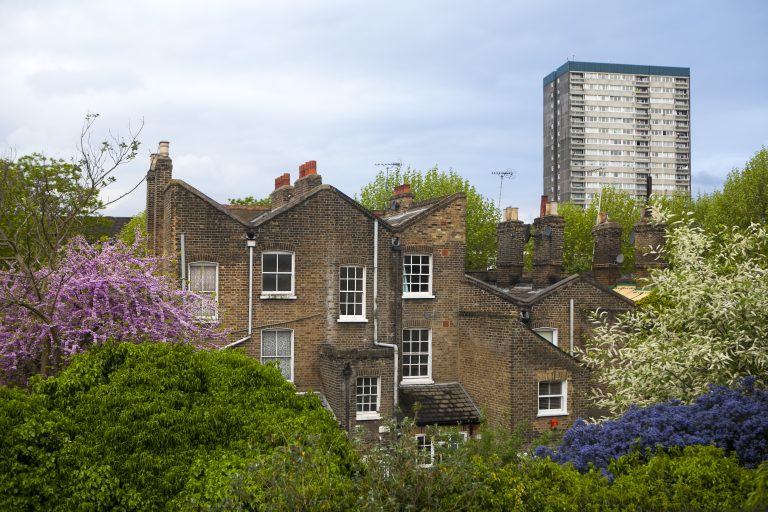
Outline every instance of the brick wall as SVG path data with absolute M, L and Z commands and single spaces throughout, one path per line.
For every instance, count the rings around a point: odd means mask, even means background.
M 585 342 L 592 332 L 593 324 L 589 314 L 599 309 L 613 315 L 627 311 L 632 308 L 632 303 L 614 293 L 600 287 L 583 277 L 579 277 L 562 286 L 555 292 L 538 301 L 530 307 L 530 328 L 556 328 L 558 332 L 558 344 L 561 350 L 568 352 L 570 337 L 570 301 L 574 300 L 574 347 L 581 349 L 585 347 Z
M 625 311 L 631 307 L 629 303 L 583 278 L 573 279 L 531 306 L 522 303 L 516 304 L 510 297 L 467 278 L 461 288 L 459 370 L 461 382 L 483 411 L 490 425 L 510 429 L 522 425 L 532 425 L 530 435 L 550 428 L 550 419 L 556 418 L 561 429 L 566 428 L 578 417 L 598 416 L 603 412 L 594 408 L 587 398 L 593 385 L 589 371 L 564 351 L 568 349 L 570 300 L 574 299 L 576 346 L 583 346 L 583 341 L 592 328 L 588 318 L 588 312 L 601 306 L 614 312 Z M 538 417 L 538 381 L 561 380 L 567 382 L 568 415 Z M 533 332 L 536 327 L 554 327 L 558 329 L 561 348 L 556 347 Z M 530 309 L 530 320 L 527 326 L 519 320 L 522 308 Z

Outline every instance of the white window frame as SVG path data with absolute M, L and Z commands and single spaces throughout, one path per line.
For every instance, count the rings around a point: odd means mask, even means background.
M 403 291 L 402 296 L 404 299 L 411 298 L 434 298 L 433 291 L 433 280 L 434 268 L 433 263 L 434 259 L 432 254 L 420 253 L 408 253 L 403 255 L 403 266 L 402 270 L 403 276 Z M 410 286 L 407 282 L 406 276 L 411 275 L 417 275 L 422 276 L 426 274 L 416 274 L 406 274 L 406 265 L 411 263 L 406 263 L 406 258 L 411 258 L 413 257 L 418 257 L 422 258 L 426 257 L 429 265 L 429 270 L 427 286 L 427 291 L 421 291 L 415 292 L 406 290 Z
M 290 332 L 290 378 L 285 379 L 293 383 L 295 379 L 294 366 L 295 359 L 294 342 L 294 331 L 290 329 L 262 329 L 259 350 L 260 348 L 260 362 L 263 364 L 276 360 L 280 357 L 284 358 L 285 356 L 264 356 L 263 344 L 264 342 L 264 332 Z
M 261 273 L 262 277 L 261 282 L 261 299 L 295 299 L 295 276 L 296 272 L 295 257 L 295 253 L 288 251 L 263 251 L 261 259 Z M 291 255 L 291 266 L 290 279 L 291 285 L 290 290 L 286 290 L 264 291 L 264 278 L 266 274 L 272 275 L 289 274 L 286 272 L 281 272 L 277 271 L 273 272 L 265 272 L 264 267 L 264 258 L 268 255 Z
M 426 447 L 429 446 L 429 462 L 427 463 L 425 462 L 420 464 L 420 467 L 428 468 L 433 466 L 435 459 L 435 444 L 432 438 L 426 434 L 416 434 L 415 437 L 417 445 L 417 463 L 419 460 L 418 456 L 421 450 L 426 450 Z
M 567 408 L 568 384 L 567 380 L 562 381 L 539 381 L 537 384 L 537 403 L 538 417 L 555 416 L 568 415 Z M 561 407 L 558 409 L 542 409 L 540 405 L 540 398 L 552 398 L 554 397 L 561 397 Z M 541 385 L 546 383 L 561 383 L 561 394 L 541 394 Z
M 431 384 L 435 381 L 432 380 L 432 329 L 426 328 L 415 327 L 403 329 L 402 334 L 402 358 L 401 362 L 403 369 L 402 374 L 401 385 L 420 384 Z M 423 352 L 405 351 L 405 344 L 415 342 L 414 340 L 405 341 L 405 331 L 426 331 L 428 348 L 427 357 L 427 375 L 411 376 L 405 376 L 405 369 L 406 365 L 405 356 L 418 356 L 423 355 Z M 409 363 L 408 366 L 419 366 L 423 363 L 413 364 Z M 422 343 L 426 340 L 418 340 L 417 343 Z
M 538 334 L 549 342 L 556 347 L 558 347 L 558 329 L 551 327 L 543 327 L 539 328 L 536 328 L 532 330 Z M 545 334 L 550 334 L 551 338 L 546 336 Z
M 460 431 L 456 432 L 443 432 L 438 435 L 438 439 L 436 442 L 434 437 L 424 433 L 415 435 L 417 446 L 417 450 L 425 450 L 424 447 L 429 446 L 430 455 L 429 459 L 430 463 L 421 463 L 420 467 L 428 468 L 433 466 L 436 460 L 442 461 L 442 452 L 438 457 L 436 453 L 436 446 L 440 446 L 442 451 L 459 448 L 459 442 L 464 443 L 468 442 L 469 434 L 465 431 Z M 456 436 L 455 440 L 439 440 L 447 435 L 450 439 Z M 461 441 L 457 440 L 460 436 Z
M 381 404 L 381 378 L 376 376 L 360 376 L 356 378 L 356 388 L 355 392 L 356 400 L 356 420 L 377 420 L 381 418 L 380 412 Z M 376 394 L 366 393 L 362 394 L 365 396 L 375 396 L 375 410 L 371 411 L 359 411 L 360 405 L 366 405 L 359 402 L 361 395 L 358 391 L 360 387 L 366 385 L 359 382 L 361 381 L 372 380 L 376 382 Z
M 212 293 L 212 300 L 214 307 L 214 313 L 212 316 L 208 315 L 196 315 L 195 318 L 202 320 L 206 320 L 210 321 L 218 319 L 218 308 L 219 286 L 219 265 L 217 262 L 205 261 L 197 261 L 188 263 L 187 274 L 187 290 L 192 291 L 204 296 Z M 206 267 L 214 267 L 215 271 L 215 283 L 214 290 L 192 290 L 192 268 L 204 268 Z
M 339 315 L 338 322 L 367 322 L 366 313 L 366 267 L 359 265 L 341 265 L 339 268 Z M 351 268 L 360 269 L 362 272 L 361 285 L 362 283 L 361 314 L 359 315 L 344 315 L 341 313 L 342 301 L 342 293 L 356 293 L 354 292 L 344 291 L 340 288 L 344 279 L 341 270 L 345 268 Z M 346 281 L 350 280 L 347 276 Z

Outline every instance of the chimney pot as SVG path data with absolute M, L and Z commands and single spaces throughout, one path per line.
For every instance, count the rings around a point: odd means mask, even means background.
M 508 221 L 518 221 L 518 208 L 514 207 L 506 207 L 503 212 L 503 221 L 507 222 Z
M 540 217 L 544 217 L 547 213 L 548 196 L 544 195 L 541 196 L 540 209 Z
M 558 214 L 558 202 L 550 202 L 548 206 L 548 210 L 549 210 L 548 214 L 550 215 L 557 216 Z
M 165 157 L 169 156 L 169 142 L 167 141 L 160 141 L 159 144 L 158 154 L 161 156 L 165 156 Z
M 290 185 L 290 175 L 289 173 L 285 173 L 275 179 L 275 190 L 276 190 L 281 187 L 285 186 Z
M 316 160 L 310 160 L 299 166 L 299 179 L 309 175 L 317 174 L 316 169 Z
M 394 190 L 394 196 L 398 196 L 411 193 L 410 184 L 406 183 L 399 185 L 397 185 Z

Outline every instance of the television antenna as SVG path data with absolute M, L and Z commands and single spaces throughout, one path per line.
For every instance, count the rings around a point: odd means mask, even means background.
M 511 169 L 507 169 L 503 171 L 495 171 L 491 172 L 492 175 L 496 175 L 500 177 L 500 184 L 498 204 L 498 209 L 501 210 L 500 205 L 502 191 L 504 178 L 508 178 L 512 179 L 516 177 L 516 171 Z
M 389 180 L 390 169 L 393 168 L 398 168 L 398 169 L 402 166 L 402 162 L 392 162 L 388 163 L 375 163 L 374 165 L 378 167 L 385 167 L 385 185 L 386 189 L 385 193 L 390 193 L 391 191 Z M 387 208 L 388 201 L 388 197 L 385 196 L 384 201 L 384 208 Z

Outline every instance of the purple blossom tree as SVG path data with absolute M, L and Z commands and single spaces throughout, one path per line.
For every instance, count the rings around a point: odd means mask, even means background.
M 208 300 L 193 293 L 176 289 L 173 282 L 161 273 L 162 259 L 141 255 L 140 240 L 129 246 L 120 241 L 110 241 L 92 245 L 79 236 L 67 243 L 56 268 L 39 268 L 32 279 L 12 265 L 7 269 L 0 271 L 0 383 L 24 383 L 31 374 L 39 373 L 44 376 L 56 373 L 66 364 L 71 356 L 95 344 L 128 341 L 186 342 L 202 347 L 221 345 L 225 335 L 215 324 L 196 322 L 195 312 L 200 310 L 201 301 Z

